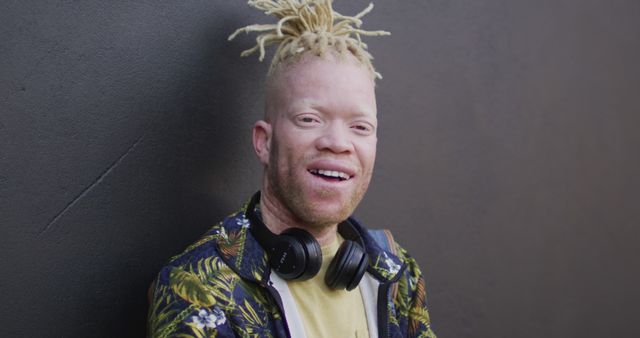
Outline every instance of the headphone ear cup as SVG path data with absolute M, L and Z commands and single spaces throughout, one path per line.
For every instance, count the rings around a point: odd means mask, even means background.
M 368 265 L 368 256 L 359 244 L 350 240 L 345 240 L 341 245 L 334 258 L 330 263 L 325 276 L 325 282 L 327 286 L 333 289 L 345 289 L 350 292 L 358 285 L 364 274 Z
M 300 281 L 309 279 L 316 275 L 320 269 L 322 261 L 322 253 L 320 245 L 311 234 L 304 230 L 299 228 L 289 228 L 279 235 L 281 237 L 287 238 L 288 241 L 296 242 L 296 248 L 302 252 L 298 253 L 296 250 L 296 257 L 300 257 L 303 262 L 296 262 L 297 265 L 305 266 L 299 274 L 288 279 L 291 280 L 295 279 Z
M 278 236 L 277 241 L 270 249 L 268 253 L 269 264 L 274 271 L 285 280 L 292 280 L 297 278 L 303 274 L 306 268 L 306 256 L 301 244 L 294 238 L 285 235 L 283 236 Z

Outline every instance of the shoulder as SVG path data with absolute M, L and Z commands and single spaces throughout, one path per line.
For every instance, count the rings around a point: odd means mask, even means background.
M 203 265 L 203 261 L 209 263 L 220 260 L 220 256 L 216 244 L 225 231 L 220 222 L 212 227 L 195 242 L 190 245 L 180 253 L 170 258 L 165 266 L 161 270 L 159 277 L 159 282 L 164 282 L 168 272 L 178 269 L 194 273 L 209 272 L 215 272 Z
M 388 230 L 378 230 L 386 236 L 380 239 L 387 239 L 386 244 L 393 253 L 402 263 L 404 268 L 396 283 L 392 287 L 391 292 L 393 303 L 397 311 L 397 315 L 401 318 L 405 318 L 407 327 L 406 329 L 410 336 L 436 337 L 431 327 L 431 322 L 429 313 L 425 283 L 423 273 L 415 259 L 399 244 L 393 238 L 391 234 Z
M 407 268 L 407 270 L 418 269 L 418 265 L 416 261 L 408 252 L 408 251 L 397 242 L 389 229 L 364 229 L 365 234 L 365 244 L 369 238 L 368 246 L 372 246 L 372 242 L 375 243 L 385 256 L 391 257 L 397 260 L 402 266 Z
M 267 321 L 261 321 L 254 327 L 249 325 L 252 317 L 246 314 L 256 314 L 265 319 L 275 311 L 258 285 L 247 278 L 250 273 L 238 268 L 247 265 L 251 266 L 247 260 L 240 262 L 240 257 L 249 258 L 252 254 L 245 244 L 246 240 L 246 227 L 240 214 L 235 214 L 214 226 L 199 239 L 179 254 L 171 258 L 158 274 L 152 294 L 148 319 L 149 337 L 164 337 L 185 334 L 192 336 L 208 336 L 215 333 L 225 337 L 235 335 L 231 331 L 257 330 L 259 325 L 263 330 L 275 330 Z
M 197 241 L 188 247 L 181 253 L 173 257 L 169 261 L 160 271 L 155 282 L 151 296 L 148 323 L 149 337 L 164 337 L 171 336 L 180 332 L 203 333 L 207 330 L 216 330 L 220 332 L 230 332 L 224 310 L 219 305 L 219 300 L 211 291 L 210 280 L 226 269 L 217 252 L 215 243 L 220 235 L 220 225 L 215 225 Z
M 209 291 L 209 282 L 219 274 L 231 271 L 218 254 L 217 243 L 224 229 L 217 223 L 199 239 L 188 247 L 181 253 L 172 257 L 165 266 L 160 269 L 155 282 L 154 293 L 156 297 L 160 294 L 173 294 L 178 300 L 204 307 L 211 306 L 215 302 Z

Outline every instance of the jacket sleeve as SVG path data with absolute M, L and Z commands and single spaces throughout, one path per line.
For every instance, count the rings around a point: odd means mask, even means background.
M 427 300 L 425 282 L 421 271 L 416 261 L 405 252 L 404 249 L 400 249 L 408 264 L 407 268 L 405 271 L 407 283 L 404 287 L 408 294 L 407 311 L 408 322 L 407 337 L 432 338 L 437 338 L 431 326 L 431 321 L 427 306 Z M 404 286 L 400 285 L 400 289 Z
M 147 325 L 148 337 L 156 338 L 173 337 L 193 337 L 197 338 L 206 337 L 235 337 L 226 314 L 218 304 L 211 290 L 194 274 L 176 267 L 169 266 L 162 269 L 152 288 Z

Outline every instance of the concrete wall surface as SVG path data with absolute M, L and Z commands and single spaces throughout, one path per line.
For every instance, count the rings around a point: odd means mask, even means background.
M 432 322 L 440 337 L 520 338 L 537 337 L 562 338 L 639 337 L 640 233 L 640 2 L 636 0 L 416 0 L 400 1 L 378 0 L 374 11 L 365 18 L 364 29 L 388 29 L 392 36 L 366 39 L 378 70 L 385 77 L 377 85 L 380 127 L 376 171 L 368 193 L 355 215 L 373 228 L 389 228 L 421 265 L 426 276 Z M 238 27 L 271 20 L 240 1 L 108 1 L 1 1 L 0 6 L 0 290 L 0 337 L 142 337 L 145 333 L 147 287 L 162 265 L 226 215 L 237 209 L 258 188 L 262 171 L 250 145 L 252 123 L 261 116 L 266 62 L 258 63 L 257 57 L 239 58 L 240 51 L 252 46 L 254 37 L 241 36 L 230 44 L 226 37 Z M 337 1 L 334 6 L 343 14 L 355 14 L 369 3 L 361 0 Z

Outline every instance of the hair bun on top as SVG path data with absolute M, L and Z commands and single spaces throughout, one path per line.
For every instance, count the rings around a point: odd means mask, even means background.
M 332 0 L 249 0 L 248 5 L 278 18 L 278 22 L 273 24 L 255 24 L 242 27 L 229 36 L 230 41 L 242 32 L 259 32 L 255 46 L 242 52 L 240 56 L 248 56 L 259 50 L 259 60 L 263 62 L 265 54 L 265 47 L 274 44 L 279 44 L 272 61 L 269 72 L 271 72 L 282 62 L 299 56 L 307 52 L 323 57 L 328 50 L 335 52 L 339 55 L 348 52 L 367 67 L 377 78 L 381 78 L 380 74 L 376 72 L 371 62 L 373 58 L 367 50 L 367 45 L 361 41 L 361 36 L 375 36 L 390 35 L 388 31 L 367 31 L 360 28 L 362 24 L 361 18 L 373 9 L 373 3 L 369 4 L 364 10 L 354 16 L 345 16 L 332 9 Z

